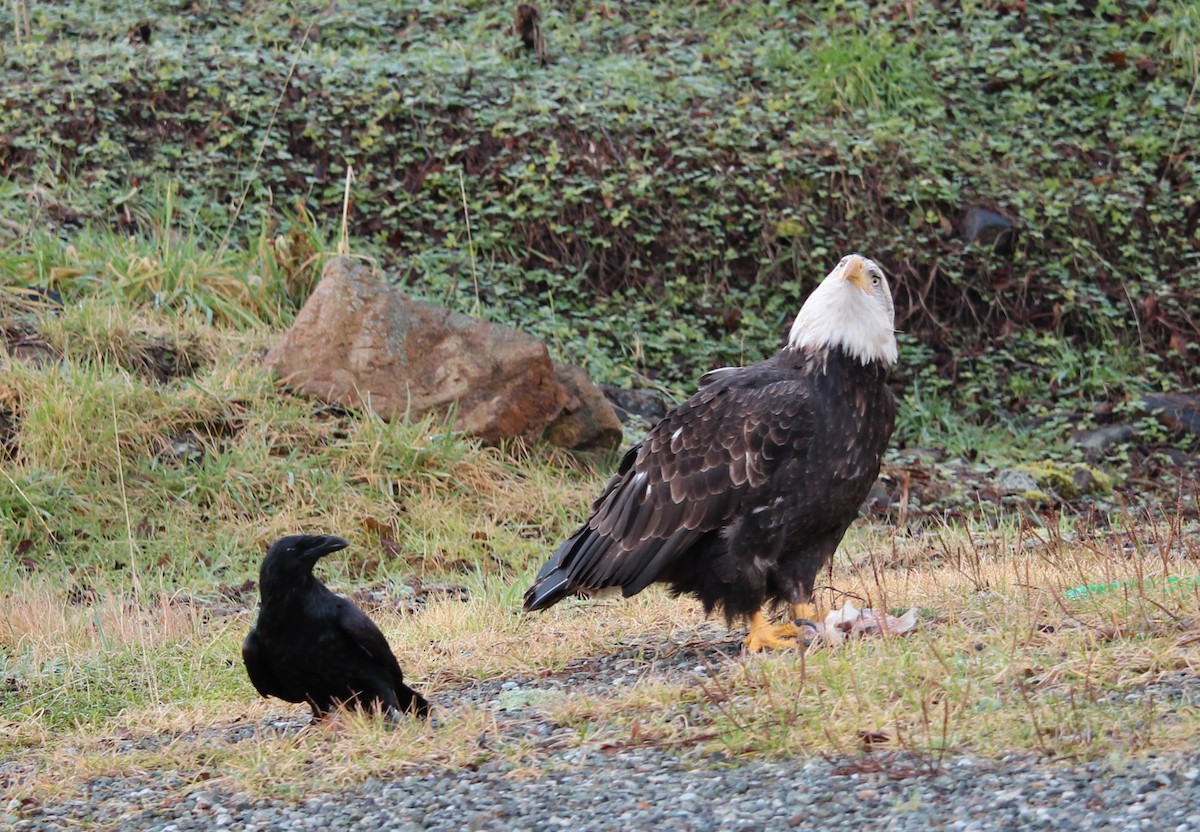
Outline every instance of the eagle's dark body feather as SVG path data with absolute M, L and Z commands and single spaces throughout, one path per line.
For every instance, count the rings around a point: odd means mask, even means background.
M 329 536 L 293 536 L 276 541 L 264 561 L 260 577 L 261 606 L 258 619 L 243 644 L 243 658 L 248 675 L 259 694 L 310 705 L 315 720 L 339 706 L 370 709 L 392 715 L 408 711 L 424 717 L 430 709 L 427 700 L 404 684 L 402 671 L 382 632 L 361 609 L 346 598 L 336 595 L 311 573 L 318 555 L 308 553 L 321 547 L 323 554 L 344 547 L 345 541 Z
M 598 499 L 587 522 L 554 553 L 525 597 L 525 609 L 544 609 L 577 590 L 618 587 L 629 597 L 653 582 L 666 582 L 674 592 L 695 594 L 708 612 L 721 607 L 728 619 L 752 615 L 765 604 L 809 602 L 817 575 L 829 561 L 878 475 L 881 460 L 894 426 L 895 401 L 886 384 L 886 364 L 862 361 L 836 346 L 817 350 L 788 347 L 772 358 L 747 367 L 715 370 L 701 389 L 657 424 L 641 444 L 631 449 Z

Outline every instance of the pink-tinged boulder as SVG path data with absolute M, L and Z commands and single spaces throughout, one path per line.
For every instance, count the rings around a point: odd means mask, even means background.
M 556 379 L 571 395 L 562 413 L 546 430 L 544 436 L 547 441 L 559 447 L 583 451 L 605 451 L 614 449 L 620 444 L 623 434 L 622 425 L 614 409 L 600 389 L 590 379 L 581 367 L 554 362 L 553 366 Z
M 508 437 L 539 438 L 573 398 L 556 379 L 546 345 L 529 335 L 414 299 L 374 276 L 368 268 L 348 258 L 334 258 L 326 265 L 322 278 L 291 327 L 267 355 L 266 362 L 288 386 L 329 403 L 356 408 L 367 406 L 386 418 L 404 417 L 418 418 L 430 412 L 443 413 L 455 407 L 455 427 L 491 444 Z

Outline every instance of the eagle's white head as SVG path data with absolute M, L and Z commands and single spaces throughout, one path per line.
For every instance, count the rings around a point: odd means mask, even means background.
M 865 364 L 875 361 L 890 365 L 896 361 L 898 352 L 894 326 L 894 308 L 889 286 L 883 271 L 875 262 L 858 254 L 851 254 L 843 258 L 806 300 L 792 326 L 788 341 L 788 348 L 817 350 L 838 346 Z

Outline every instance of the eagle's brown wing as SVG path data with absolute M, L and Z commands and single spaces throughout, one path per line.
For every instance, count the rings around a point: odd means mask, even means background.
M 704 535 L 722 528 L 770 498 L 768 483 L 782 461 L 805 453 L 813 432 L 810 386 L 802 375 L 767 361 L 735 372 L 726 371 L 657 423 L 641 444 L 628 451 L 615 475 L 593 505 L 593 515 L 552 556 L 525 597 L 526 610 L 546 608 L 574 590 L 620 586 L 626 596 L 642 591 Z

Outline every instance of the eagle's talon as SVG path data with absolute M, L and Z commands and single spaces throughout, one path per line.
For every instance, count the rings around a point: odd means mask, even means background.
M 793 639 L 799 636 L 800 630 L 793 622 L 786 622 L 782 624 L 773 627 L 774 636 L 781 638 L 788 638 Z
M 825 617 L 819 605 L 811 602 L 795 603 L 791 605 L 792 619 L 811 623 L 823 620 Z
M 766 621 L 761 612 L 755 612 L 752 616 L 750 622 L 750 629 L 745 641 L 745 648 L 747 652 L 757 652 L 765 648 L 774 649 L 789 649 L 797 647 L 799 643 L 797 639 L 800 631 L 791 622 L 780 625 L 771 625 Z
M 764 649 L 789 649 L 797 647 L 798 643 L 795 638 L 783 638 L 777 637 L 772 633 L 750 632 L 745 641 L 745 648 L 747 652 L 758 652 Z
M 807 619 L 797 619 L 795 623 L 800 629 L 801 633 L 798 637 L 804 647 L 809 647 L 823 640 L 823 628 L 815 622 Z

